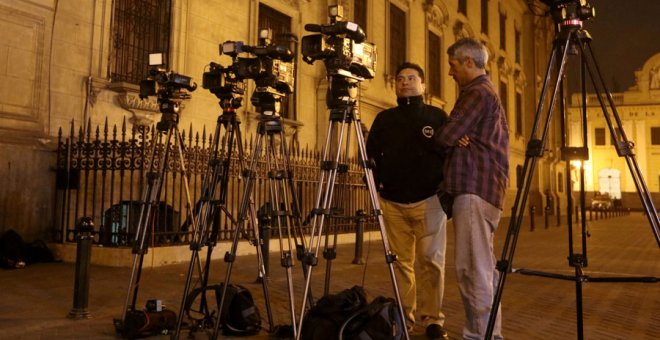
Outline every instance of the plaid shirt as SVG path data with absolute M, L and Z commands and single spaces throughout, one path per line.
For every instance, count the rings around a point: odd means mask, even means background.
M 444 176 L 443 189 L 453 194 L 469 193 L 477 195 L 486 201 L 501 209 L 503 205 L 504 197 L 508 179 L 508 129 L 505 113 L 494 87 L 487 75 L 481 75 L 462 88 L 454 108 L 451 113 L 448 121 L 435 132 L 435 140 L 441 146 L 450 147 L 449 155 L 444 167 Z M 461 137 L 467 135 L 471 141 L 467 147 L 458 147 L 457 142 Z

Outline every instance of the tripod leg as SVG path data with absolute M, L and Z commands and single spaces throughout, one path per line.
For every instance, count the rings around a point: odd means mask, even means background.
M 305 286 L 297 334 L 299 339 L 304 319 L 304 315 L 308 298 L 311 294 L 311 282 L 312 268 L 317 264 L 320 245 L 324 224 L 329 216 L 334 184 L 338 167 L 340 150 L 339 146 L 336 147 L 336 152 L 332 160 L 328 158 L 331 151 L 331 140 L 334 135 L 337 123 L 337 119 L 331 119 L 329 126 L 323 153 L 323 159 L 319 178 L 316 204 L 313 210 L 312 224 L 308 249 L 304 256 L 303 260 L 306 265 L 304 268 L 305 274 Z M 338 141 L 337 145 L 341 145 L 343 139 L 345 128 L 345 122 L 347 115 L 347 111 L 344 111 L 341 120 L 341 126 L 339 130 Z
M 167 133 L 166 143 L 163 150 L 159 166 L 158 173 L 153 172 L 158 146 L 154 136 L 150 163 L 145 177 L 147 184 L 143 192 L 140 212 L 133 248 L 133 260 L 132 269 L 125 302 L 121 318 L 122 328 L 125 326 L 128 309 L 135 311 L 144 255 L 147 252 L 145 246 L 147 233 L 150 223 L 153 219 L 153 208 L 158 202 L 160 195 L 161 186 L 166 169 L 169 152 L 169 145 L 172 134 L 171 128 Z
M 660 248 L 660 220 L 650 192 L 645 182 L 641 171 L 632 150 L 633 144 L 629 141 L 627 137 L 610 91 L 608 91 L 592 50 L 591 45 L 588 40 L 585 44 L 586 48 L 580 45 L 581 52 L 587 59 L 586 65 L 595 90 L 604 116 L 607 122 L 611 135 L 616 142 L 616 150 L 619 157 L 625 157 L 626 162 L 632 177 L 645 212 L 650 224 L 658 245 Z M 616 130 L 601 94 L 604 93 L 607 97 L 608 103 L 616 123 Z
M 202 184 L 201 196 L 195 219 L 193 231 L 190 243 L 191 255 L 176 329 L 173 338 L 178 340 L 183 319 L 183 315 L 187 313 L 192 306 L 193 301 L 187 300 L 192 291 L 191 287 L 194 265 L 199 262 L 199 252 L 205 244 L 208 246 L 206 259 L 201 277 L 199 310 L 203 316 L 201 327 L 205 327 L 209 322 L 213 323 L 206 297 L 206 289 L 208 282 L 213 249 L 217 239 L 220 226 L 220 212 L 224 211 L 223 206 L 226 199 L 229 170 L 233 149 L 235 136 L 235 131 L 238 127 L 236 122 L 235 115 L 224 111 L 218 120 L 210 149 L 212 153 L 209 161 L 207 174 Z M 220 143 L 223 124 L 226 131 L 224 139 Z M 210 236 L 208 230 L 209 224 L 213 224 Z M 219 197 L 216 201 L 216 191 L 219 191 Z M 213 216 L 217 216 L 215 222 Z M 221 161 L 220 157 L 225 157 Z M 191 328 L 191 333 L 195 330 Z M 227 115 L 231 118 L 226 119 Z
M 389 270 L 396 302 L 399 310 L 401 324 L 403 325 L 403 332 L 406 339 L 410 339 L 406 325 L 406 319 L 395 274 L 394 271 L 394 263 L 396 260 L 396 255 L 392 253 L 389 246 L 389 242 L 385 228 L 385 225 L 380 204 L 378 200 L 375 182 L 372 169 L 368 165 L 368 158 L 366 150 L 366 144 L 362 133 L 360 119 L 355 119 L 354 128 L 359 151 L 359 154 L 366 177 L 368 190 L 372 205 L 374 209 L 374 214 L 377 218 L 383 244 L 386 262 L 388 265 Z
M 230 250 L 225 255 L 224 259 L 227 265 L 220 301 L 218 308 L 218 316 L 215 323 L 213 334 L 213 339 L 217 338 L 221 322 L 221 316 L 225 305 L 226 292 L 230 279 L 233 266 L 236 256 L 239 237 L 245 230 L 245 221 L 249 218 L 253 228 L 254 232 L 258 235 L 257 221 L 252 204 L 252 195 L 255 179 L 256 181 L 256 169 L 263 142 L 263 134 L 260 133 L 251 157 L 249 168 L 244 170 L 243 174 L 246 179 L 243 194 L 239 208 L 237 219 L 237 226 L 232 239 L 232 244 Z M 259 265 L 259 269 L 263 275 L 265 275 L 263 267 L 263 256 L 261 253 L 258 237 L 256 243 Z M 269 298 L 267 283 L 268 279 L 264 276 L 263 285 L 265 297 Z M 272 325 L 272 313 L 268 300 L 266 304 L 270 324 Z
M 499 277 L 495 290 L 485 338 L 489 340 L 492 336 L 498 314 L 504 285 L 508 274 L 511 270 L 512 262 L 519 233 L 523 220 L 524 212 L 538 157 L 542 156 L 551 120 L 559 89 L 559 80 L 563 75 L 571 38 L 574 34 L 570 31 L 563 47 L 556 40 L 546 69 L 545 78 L 534 121 L 531 137 L 527 148 L 522 177 L 522 184 L 517 192 L 512 209 L 511 218 L 504 245 L 501 259 L 496 263 L 496 268 L 499 272 Z M 542 130 L 541 139 L 537 138 L 542 116 L 546 95 L 549 88 L 553 67 L 557 62 L 557 57 L 561 54 L 559 65 L 555 80 L 552 84 L 554 87 Z
M 338 157 L 337 174 L 338 178 L 335 179 L 334 188 L 338 183 L 340 188 L 336 189 L 336 197 L 332 198 L 331 202 L 338 202 L 330 205 L 329 225 L 332 226 L 332 221 L 336 222 L 340 217 L 339 215 L 342 211 L 340 207 L 344 200 L 346 190 L 345 185 L 347 181 L 348 163 L 348 156 L 350 152 L 351 120 L 347 122 L 348 127 L 340 129 L 345 132 L 345 141 L 343 151 Z M 330 228 L 325 228 L 325 246 L 323 256 L 326 261 L 326 268 L 324 286 L 324 295 L 330 294 L 330 281 L 332 269 L 332 263 L 337 254 L 337 247 L 338 229 L 335 224 L 335 228 Z M 341 152 L 342 145 L 338 145 L 338 152 Z M 330 245 L 331 229 L 332 229 L 332 245 Z

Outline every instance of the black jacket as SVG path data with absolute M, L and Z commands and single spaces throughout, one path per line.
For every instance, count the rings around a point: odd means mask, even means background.
M 398 98 L 399 106 L 380 112 L 376 117 L 369 132 L 367 140 L 367 154 L 375 163 L 374 174 L 378 190 L 383 198 L 396 202 L 403 203 L 418 202 L 431 196 L 437 192 L 442 179 L 442 171 L 444 159 L 444 153 L 433 141 L 434 131 L 447 120 L 448 116 L 446 112 L 436 107 L 424 104 L 421 96 L 415 97 Z

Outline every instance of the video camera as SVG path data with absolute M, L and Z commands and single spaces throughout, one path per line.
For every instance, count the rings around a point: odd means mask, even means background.
M 231 86 L 234 91 L 242 91 L 238 87 L 238 83 L 247 79 L 253 79 L 257 87 L 256 92 L 274 92 L 274 94 L 282 95 L 292 93 L 294 89 L 294 66 L 292 62 L 294 55 L 288 46 L 271 44 L 271 30 L 264 29 L 259 32 L 259 46 L 246 45 L 241 41 L 226 41 L 220 47 L 220 53 L 232 57 L 232 65 L 225 68 L 212 66 L 210 71 L 204 74 L 204 88 L 211 89 L 220 89 L 226 86 Z M 255 57 L 239 57 L 244 52 L 252 55 Z
M 174 100 L 182 100 L 191 98 L 187 91 L 192 92 L 197 88 L 197 84 L 193 82 L 191 77 L 176 73 L 162 68 L 163 62 L 161 53 L 149 54 L 149 63 L 150 67 L 148 77 L 140 82 L 140 91 L 139 98 L 144 99 L 150 96 L 158 95 L 159 98 L 163 97 Z
M 317 60 L 323 60 L 329 75 L 338 74 L 360 78 L 360 80 L 373 78 L 375 74 L 376 62 L 376 48 L 374 44 L 364 42 L 366 38 L 364 31 L 355 23 L 341 20 L 343 13 L 342 7 L 337 5 L 329 6 L 329 15 L 331 23 L 327 25 L 306 24 L 305 29 L 310 32 L 317 32 L 321 34 L 308 35 L 302 38 L 301 48 L 304 61 L 310 64 Z
M 225 67 L 211 61 L 209 71 L 203 73 L 203 77 L 202 86 L 219 97 L 225 95 L 229 96 L 233 94 L 243 95 L 245 91 L 245 82 L 237 77 L 237 76 L 233 71 L 231 67 Z
M 582 21 L 587 20 L 595 16 L 595 11 L 594 7 L 588 4 L 586 0 L 539 0 L 550 7 L 550 14 L 555 22 L 565 24 L 575 24 L 580 25 Z

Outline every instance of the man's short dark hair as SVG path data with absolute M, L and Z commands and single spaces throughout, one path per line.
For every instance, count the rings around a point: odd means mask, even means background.
M 425 77 L 424 72 L 421 66 L 415 63 L 409 62 L 405 62 L 398 66 L 396 73 L 397 77 L 399 73 L 404 69 L 413 69 L 417 71 L 422 83 L 426 82 L 425 81 Z

